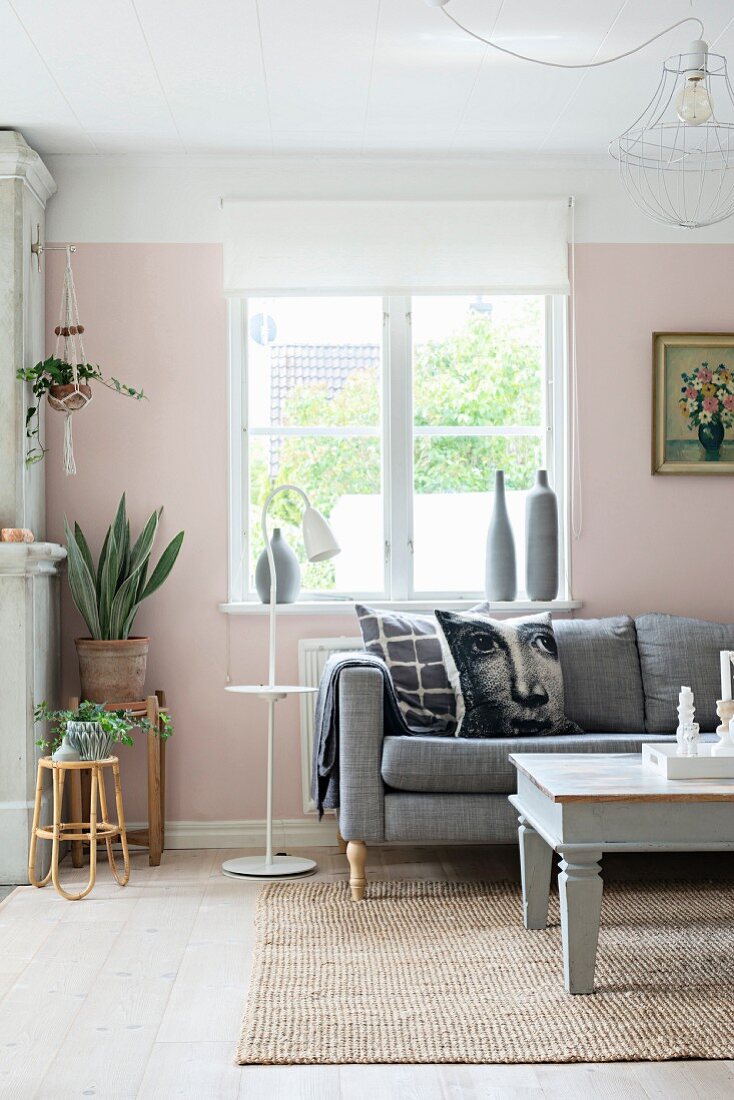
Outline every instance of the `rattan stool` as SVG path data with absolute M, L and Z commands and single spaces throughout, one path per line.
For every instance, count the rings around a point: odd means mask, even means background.
M 122 798 L 122 793 L 118 758 L 114 757 L 91 761 L 55 761 L 50 756 L 39 759 L 28 872 L 30 882 L 37 887 L 43 887 L 51 880 L 58 893 L 70 901 L 81 900 L 93 889 L 96 879 L 97 840 L 105 840 L 110 867 L 119 886 L 125 886 L 129 880 L 130 866 Z M 87 887 L 77 894 L 69 894 L 59 883 L 59 846 L 62 841 L 86 841 L 90 847 L 90 872 Z M 90 770 L 90 822 L 63 823 L 61 819 L 66 772 L 78 772 L 86 769 Z M 40 826 L 44 768 L 52 771 L 53 789 L 53 826 Z M 43 879 L 39 880 L 36 875 L 36 854 L 38 838 L 52 840 L 51 868 Z M 103 770 L 111 767 L 114 777 L 117 824 L 109 823 Z M 112 840 L 120 837 L 123 855 L 124 871 L 120 876 L 112 848 Z M 101 821 L 97 821 L 97 798 L 101 814 Z

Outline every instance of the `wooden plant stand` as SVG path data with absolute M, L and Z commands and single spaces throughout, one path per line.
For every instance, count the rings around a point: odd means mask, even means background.
M 165 741 L 160 735 L 162 714 L 167 713 L 165 691 L 159 690 L 142 701 L 108 703 L 105 708 L 111 711 L 125 709 L 133 716 L 146 717 L 158 734 L 149 733 L 147 744 L 147 789 L 148 823 L 147 828 L 132 830 L 127 833 L 128 843 L 149 847 L 149 866 L 159 866 L 165 843 Z M 81 819 L 83 806 L 89 805 L 88 777 L 83 773 L 73 777 L 70 794 L 71 816 Z M 82 840 L 72 841 L 72 863 L 75 868 L 81 867 L 83 862 Z M 70 698 L 69 709 L 75 711 L 79 703 L 78 698 Z
M 129 880 L 130 868 L 118 758 L 110 757 L 95 761 L 54 761 L 50 756 L 39 759 L 28 871 L 31 885 L 42 888 L 51 880 L 59 895 L 71 901 L 80 900 L 90 893 L 96 882 L 97 841 L 104 839 L 110 867 L 119 886 L 125 886 Z M 89 877 L 86 887 L 77 894 L 68 893 L 61 885 L 59 879 L 59 848 L 62 841 L 88 842 L 90 847 L 90 864 Z M 61 821 L 66 772 L 78 777 L 84 770 L 90 772 L 90 809 L 88 821 L 76 820 L 67 824 Z M 40 826 L 44 770 L 51 770 L 53 783 L 53 822 L 51 826 Z M 51 868 L 43 879 L 39 880 L 36 875 L 37 842 L 39 838 L 52 840 Z M 117 824 L 109 823 L 103 770 L 111 767 L 114 778 Z M 118 870 L 111 842 L 119 837 L 122 847 L 124 868 L 122 876 Z M 102 818 L 98 821 L 97 800 Z

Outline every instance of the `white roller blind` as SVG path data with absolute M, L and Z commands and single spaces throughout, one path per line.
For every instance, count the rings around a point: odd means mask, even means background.
M 568 200 L 434 201 L 224 201 L 225 292 L 230 296 L 294 293 L 403 293 L 407 292 L 506 293 L 568 293 L 567 227 Z

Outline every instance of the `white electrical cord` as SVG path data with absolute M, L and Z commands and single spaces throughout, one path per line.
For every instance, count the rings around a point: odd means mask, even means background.
M 705 31 L 703 22 L 696 17 L 687 17 L 665 28 L 641 44 L 627 51 L 605 59 L 583 63 L 562 63 L 528 56 L 499 45 L 490 39 L 484 37 L 468 28 L 442 7 L 443 12 L 446 17 L 467 35 L 500 52 L 520 60 L 544 66 L 565 69 L 587 69 L 607 65 L 638 53 L 669 32 L 689 22 L 696 22 L 700 29 L 700 39 L 704 37 Z

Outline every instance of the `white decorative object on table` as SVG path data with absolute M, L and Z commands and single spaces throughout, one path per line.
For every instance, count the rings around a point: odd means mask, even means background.
M 734 701 L 721 699 L 717 701 L 717 714 L 721 720 L 716 732 L 721 740 L 713 746 L 714 753 L 721 755 L 734 755 L 734 735 L 732 731 L 732 719 L 734 719 Z
M 642 743 L 642 769 L 655 771 L 666 780 L 734 779 L 734 755 L 715 754 L 716 745 L 711 743 L 700 743 L 697 754 L 692 756 L 680 756 L 676 744 L 664 743 Z
M 677 747 L 678 754 L 682 756 L 687 755 L 687 751 L 685 741 L 685 732 L 686 726 L 694 723 L 695 717 L 694 694 L 689 686 L 682 686 L 679 695 L 679 700 L 677 709 L 678 717 L 678 725 L 676 733 Z
M 316 509 L 312 508 L 306 494 L 297 486 L 286 484 L 275 488 L 266 499 L 262 512 L 262 530 L 268 558 L 270 581 L 270 608 L 269 679 L 267 685 L 228 685 L 226 691 L 254 695 L 268 703 L 268 749 L 266 827 L 266 850 L 263 856 L 235 858 L 222 863 L 222 872 L 230 877 L 265 878 L 311 874 L 317 868 L 314 860 L 273 854 L 272 831 L 273 758 L 276 703 L 291 694 L 314 694 L 318 688 L 299 685 L 277 685 L 275 681 L 276 668 L 276 575 L 272 550 L 267 529 L 267 514 L 271 503 L 276 494 L 290 490 L 299 494 L 305 505 L 302 526 L 306 555 L 311 562 L 328 560 L 340 552 L 339 546 L 326 520 Z
M 686 757 L 694 757 L 698 755 L 700 738 L 699 733 L 699 724 L 694 722 L 687 722 L 684 727 L 683 734 L 684 748 Z
M 720 651 L 721 679 L 721 699 L 724 701 L 732 700 L 732 661 L 734 654 L 732 651 Z

